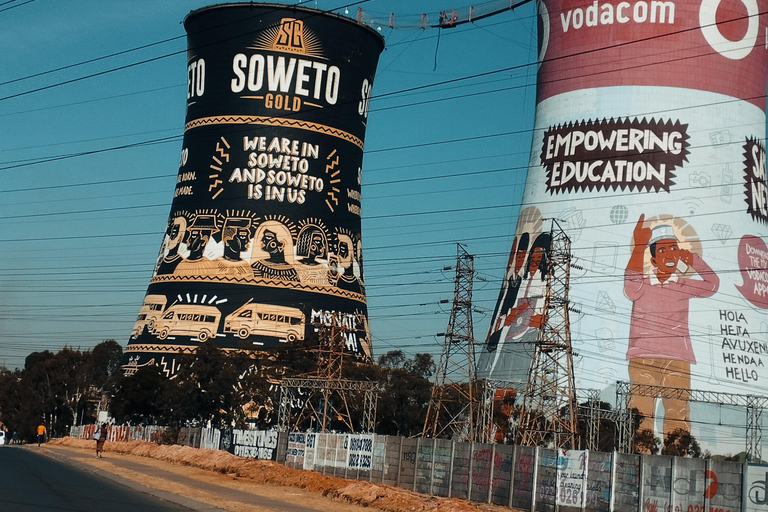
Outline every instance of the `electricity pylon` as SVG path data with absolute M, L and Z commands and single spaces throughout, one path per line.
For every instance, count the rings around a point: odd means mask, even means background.
M 569 302 L 568 298 L 571 257 L 571 242 L 558 223 L 553 219 L 551 227 L 551 248 L 545 255 L 547 268 L 546 291 L 541 325 L 535 346 L 531 370 L 525 391 L 517 433 L 518 445 L 539 446 L 551 444 L 559 448 L 573 449 L 577 447 L 577 406 L 569 318 L 568 314 Z
M 422 434 L 425 438 L 447 436 L 455 440 L 478 441 L 478 397 L 482 392 L 475 388 L 477 384 L 475 370 L 474 341 L 472 314 L 472 292 L 474 272 L 473 256 L 468 253 L 461 244 L 457 244 L 457 260 L 455 272 L 455 288 L 452 308 L 447 330 L 444 334 L 444 342 L 436 372 L 430 400 Z
M 351 432 L 356 432 L 349 404 L 349 397 L 351 393 L 364 394 L 364 401 L 361 428 L 363 432 L 374 432 L 379 386 L 377 382 L 367 381 L 350 381 L 342 378 L 342 369 L 347 330 L 334 314 L 331 326 L 318 326 L 319 342 L 316 376 L 284 378 L 281 384 L 281 394 L 278 415 L 278 430 L 283 431 L 297 431 L 305 420 L 311 420 L 321 432 L 328 432 L 332 418 L 336 418 Z M 291 410 L 300 392 L 305 396 L 300 399 L 301 409 L 297 417 L 292 418 Z

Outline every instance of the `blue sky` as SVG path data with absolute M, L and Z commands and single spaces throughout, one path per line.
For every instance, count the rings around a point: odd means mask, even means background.
M 66 345 L 87 349 L 110 337 L 126 345 L 162 242 L 177 173 L 185 113 L 186 43 L 182 20 L 187 13 L 210 2 L 172 0 L 131 2 L 19 0 L 0 6 L 0 176 L 0 365 L 21 367 L 27 354 L 46 349 L 55 351 Z M 442 340 L 434 335 L 447 327 L 452 296 L 457 241 L 475 256 L 475 338 L 484 340 L 510 248 L 530 150 L 535 94 L 536 21 L 532 4 L 453 29 L 380 27 L 387 44 L 378 64 L 366 137 L 362 192 L 365 277 L 375 356 L 400 348 L 408 354 L 431 351 L 438 359 Z M 373 0 L 359 4 L 371 18 L 385 22 L 393 11 L 398 24 L 414 25 L 424 11 L 434 23 L 440 10 L 456 6 L 433 1 L 414 2 Z M 319 0 L 306 6 L 335 11 L 346 3 Z

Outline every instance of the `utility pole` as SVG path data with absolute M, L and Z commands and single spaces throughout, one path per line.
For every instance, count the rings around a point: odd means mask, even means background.
M 525 391 L 517 433 L 517 444 L 531 446 L 542 446 L 551 442 L 558 448 L 573 449 L 577 447 L 577 407 L 569 317 L 569 283 L 571 252 L 571 242 L 556 220 L 552 220 L 551 231 L 551 245 L 546 257 L 547 271 L 545 300 L 538 337 L 534 347 L 534 354 L 531 369 Z
M 455 286 L 453 303 L 447 331 L 439 334 L 445 337 L 436 373 L 422 435 L 435 438 L 445 434 L 456 440 L 479 441 L 478 400 L 479 390 L 474 389 L 477 384 L 475 364 L 472 312 L 472 292 L 474 273 L 474 258 L 461 244 L 457 244 L 457 258 L 454 282 Z

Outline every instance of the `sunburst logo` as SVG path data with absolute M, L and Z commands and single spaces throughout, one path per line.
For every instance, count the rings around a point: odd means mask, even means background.
M 263 33 L 254 43 L 253 49 L 278 51 L 305 55 L 320 58 L 324 58 L 320 41 L 314 33 L 309 28 L 305 26 L 303 21 L 292 18 L 283 18 L 279 25 L 271 27 L 263 32 Z

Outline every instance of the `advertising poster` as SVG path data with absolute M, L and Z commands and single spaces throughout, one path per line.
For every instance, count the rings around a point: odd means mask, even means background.
M 546 289 L 539 272 L 546 267 L 546 254 L 539 254 L 555 218 L 572 242 L 570 285 L 570 322 L 577 389 L 598 389 L 605 401 L 614 402 L 616 381 L 678 388 L 764 395 L 768 390 L 768 193 L 765 162 L 766 27 L 768 4 L 762 0 L 644 1 L 605 2 L 546 0 L 538 5 L 540 49 L 535 123 L 527 183 L 508 266 L 485 345 L 479 357 L 479 376 L 526 382 Z M 635 395 L 630 402 L 644 417 L 641 428 L 652 430 L 658 438 L 679 428 L 691 431 L 703 447 L 719 454 L 744 451 L 745 415 L 698 402 Z
M 177 371 L 176 355 L 193 352 L 203 342 L 214 340 L 221 348 L 274 348 L 286 343 L 312 339 L 320 329 L 333 327 L 343 334 L 346 351 L 365 359 L 372 357 L 363 272 L 360 184 L 365 131 L 375 68 L 385 41 L 376 31 L 344 17 L 310 9 L 253 3 L 215 6 L 193 11 L 184 21 L 188 35 L 187 114 L 177 182 L 167 226 L 153 274 L 126 351 L 128 369 L 155 363 L 170 375 Z

